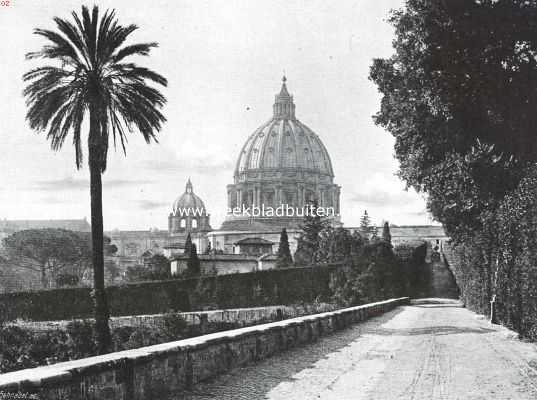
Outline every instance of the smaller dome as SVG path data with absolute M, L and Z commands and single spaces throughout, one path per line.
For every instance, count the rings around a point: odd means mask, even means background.
M 180 213 L 182 212 L 178 210 L 192 210 L 190 211 L 199 210 L 194 212 L 204 215 L 206 211 L 204 203 L 199 196 L 195 195 L 193 191 L 193 187 L 189 178 L 186 187 L 185 192 L 174 201 L 173 206 L 173 210 L 174 214 Z

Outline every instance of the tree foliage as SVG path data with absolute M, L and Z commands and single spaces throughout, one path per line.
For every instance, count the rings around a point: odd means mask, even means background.
M 185 242 L 184 250 L 184 254 L 189 255 L 191 254 L 192 246 L 192 241 L 190 231 L 187 235 Z
M 147 266 L 151 273 L 157 276 L 164 277 L 168 277 L 171 275 L 170 264 L 170 260 L 162 254 L 155 254 L 147 260 Z
M 452 1 L 444 0 L 407 0 L 405 7 L 392 13 L 390 21 L 395 28 L 394 53 L 390 58 L 374 60 L 370 74 L 382 95 L 380 110 L 375 117 L 375 122 L 389 131 L 395 138 L 395 152 L 400 164 L 399 176 L 411 187 L 428 195 L 428 207 L 435 218 L 443 224 L 454 245 L 452 252 L 447 245 L 445 252 L 450 261 L 465 304 L 473 310 L 488 313 L 491 300 L 495 301 L 498 319 L 526 336 L 537 339 L 537 321 L 535 317 L 537 290 L 535 283 L 537 259 L 535 255 L 537 228 L 536 178 L 537 144 L 535 137 L 537 122 L 537 2 L 521 0 Z
M 4 261 L 0 268 L 10 268 L 17 267 L 38 272 L 41 278 L 41 287 L 46 288 L 53 286 L 76 286 L 85 278 L 91 276 L 92 264 L 92 241 L 90 232 L 78 232 L 62 229 L 50 229 L 35 229 L 19 231 L 14 233 L 3 240 L 4 250 L 8 259 Z M 103 241 L 104 255 L 113 256 L 117 251 L 117 247 L 111 243 L 111 239 L 105 236 Z M 107 269 L 111 270 L 115 267 L 107 263 Z
M 428 194 L 428 207 L 435 217 L 443 224 L 454 239 L 463 240 L 464 235 L 481 228 L 480 212 L 495 206 L 504 195 L 516 187 L 525 164 L 537 158 L 537 144 L 533 137 L 533 127 L 537 125 L 537 114 L 533 111 L 537 100 L 537 86 L 532 83 L 536 78 L 537 66 L 535 59 L 537 26 L 534 22 L 537 15 L 537 7 L 534 1 L 480 1 L 408 0 L 404 9 L 392 13 L 390 20 L 396 31 L 394 43 L 395 54 L 391 58 L 374 60 L 370 75 L 382 94 L 381 108 L 374 121 L 388 130 L 396 139 L 395 152 L 400 164 L 400 175 L 411 187 Z
M 304 217 L 304 221 L 300 228 L 302 232 L 299 236 L 297 242 L 297 249 L 295 253 L 295 265 L 311 265 L 320 261 L 319 247 L 321 238 L 321 232 L 329 225 L 328 221 L 317 212 L 318 204 L 315 200 L 309 207 L 310 212 Z
M 200 261 L 198 257 L 196 244 L 192 243 L 190 247 L 190 252 L 189 257 L 187 261 L 187 265 L 186 274 L 191 277 L 194 276 L 199 276 L 201 272 L 201 265 Z
M 72 11 L 73 22 L 57 17 L 53 19 L 58 30 L 35 29 L 34 33 L 50 42 L 39 51 L 27 53 L 27 59 L 46 59 L 58 63 L 36 68 L 24 74 L 24 79 L 28 84 L 24 91 L 28 106 L 27 118 L 33 130 L 45 131 L 53 149 L 58 150 L 62 147 L 68 134 L 72 131 L 77 167 L 82 167 L 82 123 L 87 112 L 96 114 L 99 126 L 97 132 L 90 132 L 90 136 L 99 134 L 99 138 L 91 137 L 92 141 L 99 139 L 99 165 L 102 173 L 106 168 L 109 135 L 120 143 L 125 152 L 126 133 L 137 129 L 147 142 L 156 141 L 155 132 L 159 131 L 165 118 L 160 111 L 166 100 L 162 94 L 146 83 L 150 82 L 164 86 L 168 83 L 164 77 L 146 68 L 138 66 L 126 59 L 133 56 L 146 56 L 157 46 L 156 42 L 125 45 L 125 41 L 138 27 L 134 25 L 123 26 L 118 23 L 115 10 L 108 10 L 100 17 L 97 5 L 91 11 L 83 5 L 80 15 Z
M 170 260 L 162 254 L 153 254 L 145 259 L 143 265 L 136 265 L 128 267 L 125 274 L 127 281 L 132 282 L 156 280 L 164 280 L 172 278 Z
M 292 265 L 293 261 L 290 250 L 287 232 L 284 227 L 281 232 L 280 237 L 279 245 L 277 254 L 276 265 L 277 268 L 286 268 Z
M 62 229 L 32 229 L 15 232 L 3 240 L 4 249 L 10 262 L 5 265 L 14 265 L 36 271 L 40 273 L 42 288 L 48 288 L 52 282 L 56 280 L 56 276 L 66 269 L 71 269 L 65 274 L 80 277 L 72 271 L 78 266 L 77 270 L 85 270 L 87 261 L 91 258 L 91 244 L 84 234 Z
M 389 224 L 388 222 L 385 222 L 383 226 L 382 239 L 385 243 L 387 243 L 391 245 L 391 236 Z
M 360 219 L 360 232 L 365 238 L 369 238 L 369 237 L 371 233 L 371 221 L 369 216 L 367 210 L 363 210 L 365 211 Z

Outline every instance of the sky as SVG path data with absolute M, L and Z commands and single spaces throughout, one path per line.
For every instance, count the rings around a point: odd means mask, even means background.
M 274 95 L 279 92 L 283 73 L 287 76 L 287 87 L 294 97 L 297 117 L 319 135 L 331 157 L 337 184 L 341 185 L 341 210 L 344 226 L 357 226 L 365 209 L 376 224 L 386 220 L 397 225 L 431 223 L 424 198 L 405 186 L 396 176 L 398 164 L 393 155 L 394 140 L 390 134 L 374 124 L 372 117 L 379 109 L 380 95 L 368 76 L 372 59 L 392 55 L 393 28 L 386 22 L 390 10 L 402 6 L 403 0 L 340 0 L 336 2 L 279 0 L 256 1 L 211 0 L 170 1 L 104 0 L 96 3 L 101 9 L 115 8 L 121 24 L 135 23 L 141 28 L 131 35 L 130 43 L 158 41 L 159 45 L 150 55 L 135 61 L 166 76 L 170 84 L 162 91 L 169 100 L 163 111 L 167 118 L 157 144 L 147 145 L 138 133 L 130 134 L 126 158 L 119 149 L 109 153 L 108 169 L 103 177 L 104 229 L 133 229 L 166 228 L 168 215 L 175 199 L 184 192 L 187 179 L 191 178 L 195 193 L 203 199 L 211 216 L 211 226 L 219 228 L 226 210 L 226 185 L 232 183 L 234 166 L 242 145 L 254 130 L 271 117 Z M 25 53 L 39 49 L 45 41 L 31 32 L 35 28 L 54 28 L 53 16 L 69 17 L 71 12 L 87 2 L 60 0 L 12 0 L 0 9 L 0 219 L 29 219 L 90 218 L 88 166 L 78 171 L 74 162 L 74 149 L 68 139 L 60 152 L 52 151 L 44 135 L 31 131 L 25 119 L 22 74 L 38 64 L 24 59 Z

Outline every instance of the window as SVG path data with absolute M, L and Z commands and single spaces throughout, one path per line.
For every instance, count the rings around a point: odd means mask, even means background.
M 186 226 L 186 221 L 183 217 L 183 219 L 181 219 L 180 223 L 180 227 L 183 228 L 187 227 Z
M 197 219 L 193 219 L 192 222 L 192 228 L 194 229 L 198 227 L 198 223 Z

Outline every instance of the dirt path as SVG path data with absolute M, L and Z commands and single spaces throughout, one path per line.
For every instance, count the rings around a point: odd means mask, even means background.
M 416 302 L 324 339 L 312 345 L 302 347 L 225 375 L 212 382 L 199 385 L 194 392 L 176 398 L 197 400 L 210 399 L 274 399 L 393 400 L 437 400 L 510 399 L 514 400 L 537 399 L 537 349 L 535 345 L 518 341 L 510 331 L 490 324 L 451 300 L 433 300 Z

